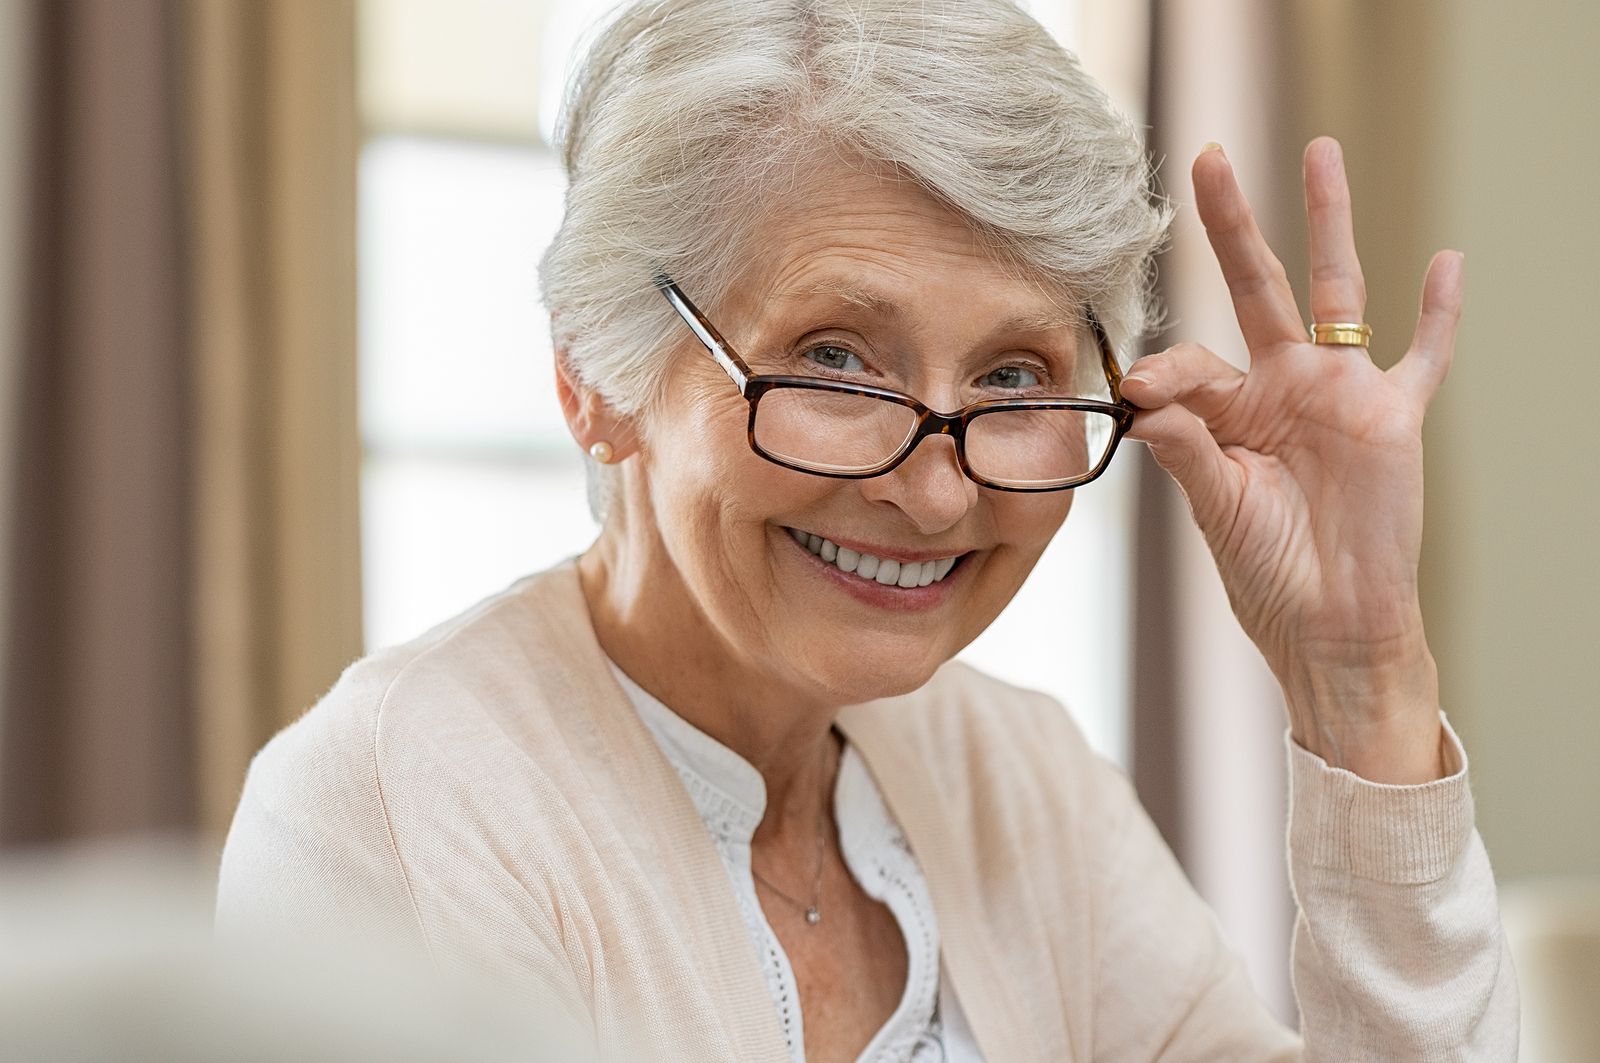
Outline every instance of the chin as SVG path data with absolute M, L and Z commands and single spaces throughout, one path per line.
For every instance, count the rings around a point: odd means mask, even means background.
M 850 640 L 850 647 L 821 659 L 815 658 L 794 662 L 793 668 L 808 677 L 818 688 L 819 697 L 830 703 L 848 705 L 906 694 L 921 688 L 955 652 L 945 654 L 927 645 L 907 646 L 904 639 L 866 637 Z

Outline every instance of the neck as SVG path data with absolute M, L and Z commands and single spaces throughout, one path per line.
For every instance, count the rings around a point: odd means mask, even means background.
M 751 844 L 814 845 L 819 813 L 827 813 L 841 747 L 831 728 L 838 707 L 810 697 L 755 661 L 743 657 L 719 634 L 694 599 L 657 536 L 630 533 L 627 520 L 614 516 L 578 563 L 579 579 L 601 648 L 629 677 L 691 724 L 740 755 L 762 774 L 767 794 L 766 810 Z

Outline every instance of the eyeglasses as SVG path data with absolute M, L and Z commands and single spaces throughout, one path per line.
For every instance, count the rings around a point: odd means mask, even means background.
M 961 471 L 982 486 L 1002 491 L 1035 492 L 1063 490 L 1080 486 L 1103 474 L 1136 411 L 1120 398 L 1120 372 L 1103 328 L 1089 307 L 1085 312 L 1098 344 L 1112 402 L 1073 398 L 1032 398 L 981 400 L 949 414 L 938 413 L 905 393 L 818 377 L 755 374 L 669 276 L 657 274 L 656 286 L 749 402 L 748 440 L 752 449 L 763 458 L 792 470 L 836 478 L 861 479 L 885 475 L 903 462 L 926 436 L 947 435 L 953 439 Z

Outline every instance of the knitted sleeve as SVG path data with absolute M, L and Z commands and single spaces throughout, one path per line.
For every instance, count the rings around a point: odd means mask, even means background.
M 1289 832 L 1290 876 L 1297 907 L 1292 971 L 1303 1029 L 1298 1037 L 1274 1022 L 1253 993 L 1241 962 L 1223 940 L 1215 919 L 1191 887 L 1121 774 L 1107 764 L 1101 789 L 1109 805 L 1099 841 L 1106 856 L 1101 879 L 1097 947 L 1101 967 L 1096 1007 L 1096 1059 L 1136 1061 L 1515 1060 L 1519 1009 L 1514 973 L 1501 929 L 1492 870 L 1475 829 L 1464 752 L 1446 723 L 1450 776 L 1408 787 L 1369 783 L 1287 741 L 1291 792 Z

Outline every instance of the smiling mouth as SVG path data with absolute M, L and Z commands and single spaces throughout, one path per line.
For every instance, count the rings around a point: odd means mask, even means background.
M 811 553 L 845 573 L 867 582 L 907 589 L 926 586 L 943 581 L 966 554 L 922 561 L 903 561 L 883 558 L 842 547 L 824 537 L 795 528 L 784 528 L 787 533 Z

